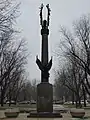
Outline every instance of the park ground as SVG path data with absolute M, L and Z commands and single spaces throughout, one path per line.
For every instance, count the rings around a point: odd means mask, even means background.
M 62 113 L 63 118 L 27 118 L 28 113 L 20 113 L 18 117 L 19 118 L 5 118 L 5 120 L 82 120 L 78 118 L 71 118 L 71 117 L 70 113 Z M 86 112 L 85 116 L 85 120 L 90 120 L 89 116 L 90 118 L 90 110 L 86 110 L 85 112 Z M 6 116 L 4 116 L 4 111 L 0 111 L 2 114 L 1 116 L 0 114 L 1 119 L 0 120 L 4 119 L 2 118 Z M 83 118 L 83 120 L 84 120 L 84 119 Z
M 82 119 L 76 118 L 72 118 L 69 111 L 70 111 L 71 107 L 70 109 L 70 106 L 66 106 L 66 107 L 64 105 L 64 109 L 65 108 L 68 108 L 68 112 L 66 113 L 61 113 L 63 117 L 61 118 L 27 118 L 27 115 L 30 113 L 23 112 L 25 113 L 20 113 L 18 117 L 16 118 L 5 118 L 5 117 L 4 113 L 6 108 L 4 107 L 2 107 L 4 108 L 0 107 L 0 120 L 4 119 L 7 120 L 80 120 Z M 85 118 L 83 120 L 90 120 L 90 109 L 88 106 L 86 110 L 85 108 Z M 19 108 L 23 110 L 24 108 L 24 110 L 27 109 L 33 109 L 36 107 L 34 106 L 32 107 L 31 105 L 31 108 L 28 106 L 25 107 L 25 105 L 23 106 L 19 106 Z M 61 108 L 63 108 L 63 107 L 61 104 Z M 60 105 L 59 104 L 59 106 L 60 106 Z M 13 106 L 13 108 L 14 108 L 14 107 Z

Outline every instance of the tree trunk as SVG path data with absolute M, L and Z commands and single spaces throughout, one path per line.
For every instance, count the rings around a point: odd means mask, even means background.
M 77 100 L 78 102 L 77 98 L 77 94 L 75 92 L 75 102 L 76 108 L 78 107 L 78 103 Z
M 82 107 L 81 100 L 80 96 L 78 96 L 79 102 L 79 107 L 81 108 Z
M 9 106 L 11 106 L 11 97 L 9 95 Z
M 1 87 L 1 99 L 0 103 L 1 101 L 1 106 L 5 105 L 4 104 L 4 90 L 2 89 L 2 85 Z
M 77 93 L 76 96 L 76 108 L 79 107 L 81 108 L 82 107 L 81 103 L 81 99 L 79 95 L 79 93 Z
M 84 86 L 82 85 L 83 94 L 84 98 L 84 107 L 86 107 L 86 94 Z
M 74 100 L 75 102 L 74 97 L 74 92 L 72 92 L 72 105 L 74 105 Z
M 76 109 L 78 107 L 77 103 L 77 99 L 75 102 L 76 104 Z
M 17 104 L 17 100 L 18 96 L 17 95 L 14 97 L 15 105 Z
M 1 96 L 1 106 L 4 106 L 3 98 Z
M 12 97 L 11 93 L 11 89 L 9 87 L 9 106 L 11 106 L 11 95 Z
M 65 96 L 65 102 L 69 101 L 68 100 L 68 96 L 66 94 Z
M 4 104 L 4 96 L 2 92 L 1 94 L 1 106 L 5 105 Z

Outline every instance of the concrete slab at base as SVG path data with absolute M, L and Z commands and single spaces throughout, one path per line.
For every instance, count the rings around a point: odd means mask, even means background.
M 38 112 L 40 113 L 34 112 L 30 112 L 30 115 L 27 116 L 27 118 L 62 118 L 62 115 L 61 114 L 57 112 L 58 113 L 54 112 L 51 113 L 47 112 Z

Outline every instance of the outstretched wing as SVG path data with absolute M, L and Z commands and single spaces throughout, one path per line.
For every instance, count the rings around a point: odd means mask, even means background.
M 52 58 L 47 65 L 46 67 L 48 71 L 51 69 L 52 63 Z
M 39 60 L 37 57 L 36 62 L 40 70 L 43 71 L 43 66 L 40 60 Z
M 42 11 L 44 6 L 45 5 L 41 4 L 40 11 L 40 23 L 42 27 L 43 16 L 42 18 Z

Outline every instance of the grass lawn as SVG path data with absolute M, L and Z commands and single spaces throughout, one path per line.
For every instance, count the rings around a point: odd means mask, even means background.
M 62 105 L 66 108 L 76 108 L 76 107 L 75 103 L 74 105 L 70 104 L 65 104 L 67 105 Z M 90 106 L 86 106 L 85 108 L 82 104 L 82 108 L 85 109 L 90 110 Z
M 10 108 L 36 108 L 36 104 L 21 104 L 13 105 L 12 103 L 10 107 L 8 104 L 4 104 L 3 108 L 2 106 L 0 106 L 0 110 L 4 110 Z
M 76 107 L 75 103 L 74 105 L 70 104 L 64 104 L 66 105 L 62 105 L 66 108 L 75 108 Z

